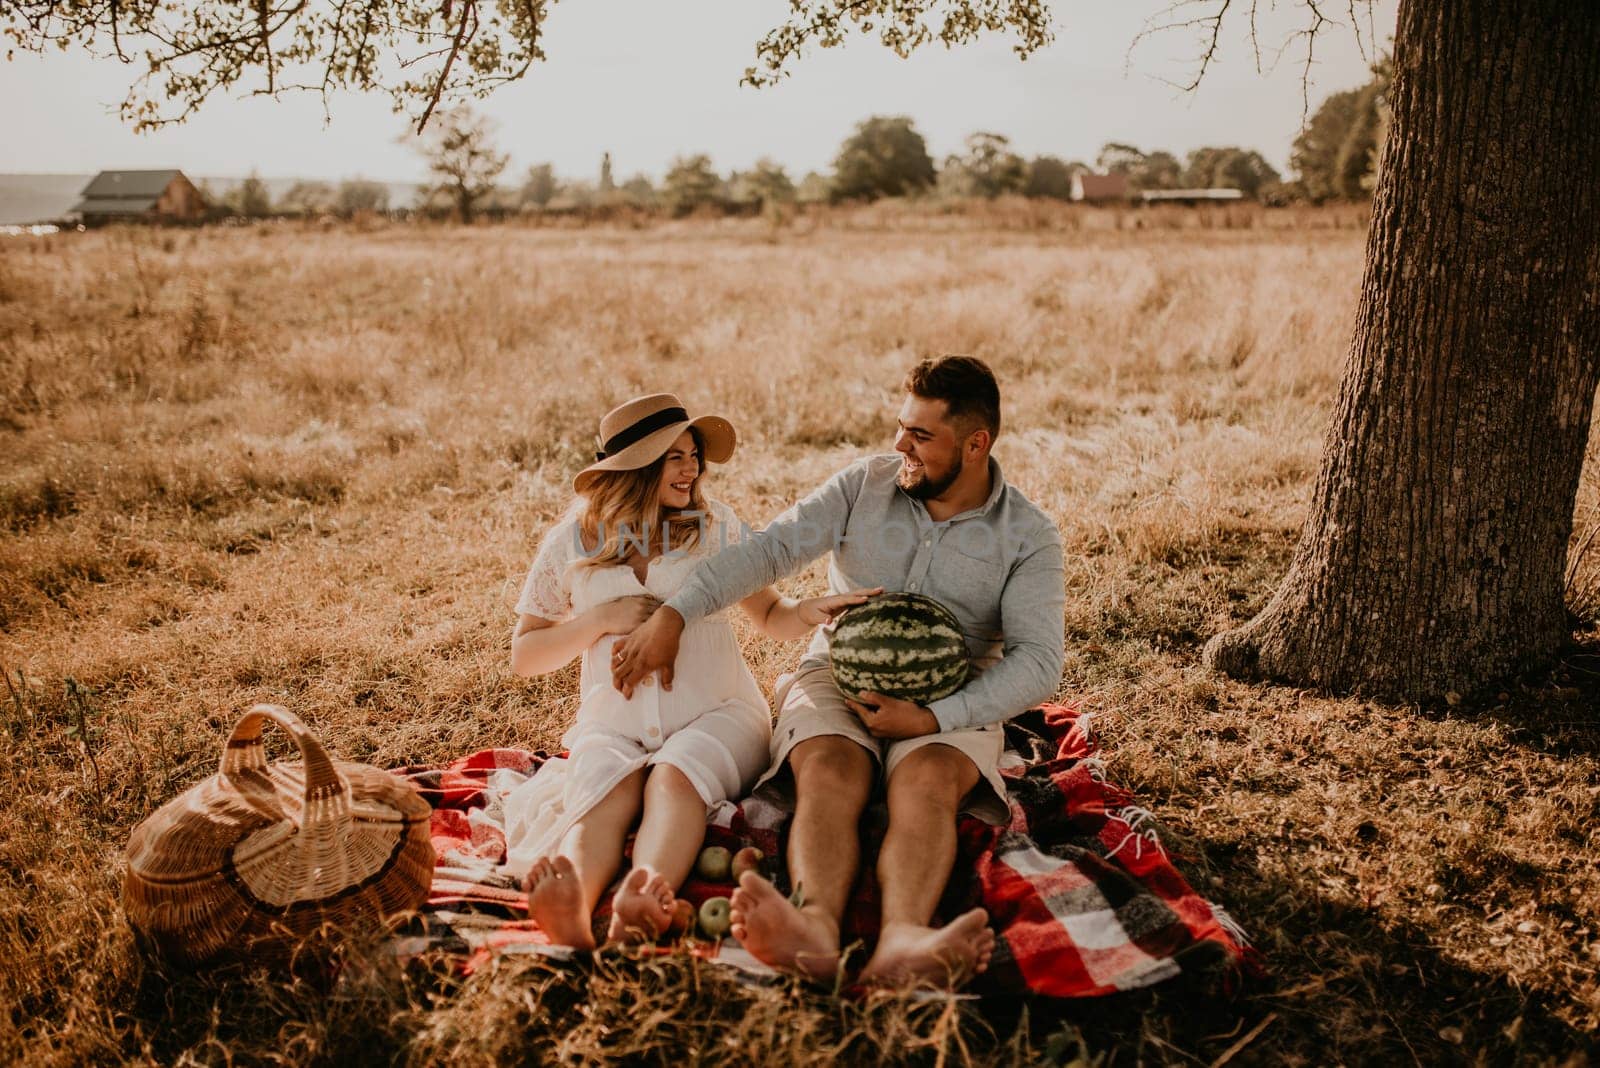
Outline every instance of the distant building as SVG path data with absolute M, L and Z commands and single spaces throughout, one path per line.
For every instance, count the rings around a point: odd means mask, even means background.
M 1195 188 L 1195 189 L 1149 190 L 1140 193 L 1139 198 L 1146 203 L 1175 203 L 1194 204 L 1216 202 L 1235 201 L 1243 199 L 1243 191 L 1233 188 Z
M 179 170 L 150 170 L 146 171 L 102 171 L 82 190 L 80 202 L 71 209 L 71 213 L 80 215 L 87 226 L 114 221 L 185 222 L 202 220 L 206 210 L 205 200 L 191 181 Z
M 1127 176 L 1123 174 L 1096 174 L 1080 172 L 1072 176 L 1070 196 L 1072 200 L 1094 203 L 1125 201 L 1129 198 L 1129 188 Z

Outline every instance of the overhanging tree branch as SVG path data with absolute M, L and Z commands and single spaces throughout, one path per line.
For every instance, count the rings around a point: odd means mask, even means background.
M 462 16 L 453 38 L 448 55 L 441 70 L 432 95 L 426 105 L 417 125 L 417 130 L 419 134 L 424 130 L 449 80 L 451 70 L 463 43 L 469 37 L 468 28 L 469 22 L 475 23 L 475 14 L 476 0 L 463 0 Z M 446 0 L 446 14 L 451 4 Z
M 450 0 L 253 0 L 227 3 L 216 0 L 8 0 L 0 5 L 0 32 L 18 47 L 36 52 L 72 46 L 142 64 L 144 72 L 136 78 L 120 110 L 139 131 L 183 121 L 216 92 L 227 92 L 252 75 L 261 79 L 252 96 L 308 91 L 321 95 L 326 115 L 331 95 L 341 90 L 383 92 L 422 129 L 444 100 L 484 94 L 493 87 L 521 77 L 543 55 L 538 43 L 545 13 L 555 0 Z
M 747 69 L 742 83 L 754 86 L 772 85 L 786 77 L 789 65 L 800 57 L 808 46 L 837 47 L 852 32 L 876 34 L 880 43 L 903 57 L 936 40 L 948 47 L 969 43 L 988 33 L 1012 33 L 1017 39 L 1012 49 L 1023 59 L 1054 40 L 1048 0 L 790 0 L 790 19 L 766 35 L 757 45 L 758 65 Z
M 1125 57 L 1125 69 L 1132 69 L 1134 51 L 1147 40 L 1163 33 L 1189 31 L 1198 33 L 1200 44 L 1193 76 L 1187 82 L 1159 79 L 1183 92 L 1191 92 L 1198 88 L 1219 53 L 1225 21 L 1234 5 L 1232 0 L 1174 0 L 1166 8 L 1149 18 L 1130 44 Z M 1299 5 L 1308 11 L 1308 24 L 1288 33 L 1275 51 L 1271 62 L 1263 71 L 1259 17 L 1259 0 L 1251 0 L 1246 21 L 1258 73 L 1267 73 L 1275 69 L 1287 51 L 1298 41 L 1304 41 L 1305 48 L 1301 74 L 1302 127 L 1310 114 L 1311 72 L 1315 62 L 1315 47 L 1318 36 L 1341 23 L 1323 12 L 1328 0 L 1299 0 Z M 1349 26 L 1355 37 L 1363 58 L 1367 59 L 1367 47 L 1363 41 L 1357 7 L 1366 7 L 1370 19 L 1376 0 L 1348 0 Z M 1197 7 L 1209 9 L 1198 15 L 1189 15 L 1188 10 Z

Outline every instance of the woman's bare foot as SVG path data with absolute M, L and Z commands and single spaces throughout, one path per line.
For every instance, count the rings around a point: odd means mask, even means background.
M 656 938 L 671 922 L 675 893 L 662 875 L 645 868 L 635 868 L 628 873 L 613 898 L 613 914 L 607 935 L 608 941 L 634 941 Z
M 754 872 L 746 872 L 732 896 L 732 933 L 751 954 L 768 965 L 818 980 L 835 978 L 840 960 L 838 924 L 827 914 L 814 906 L 797 908 L 768 881 Z
M 530 916 L 551 939 L 553 943 L 583 950 L 594 950 L 596 945 L 590 925 L 591 917 L 585 902 L 582 886 L 571 860 L 563 856 L 541 858 L 535 863 L 528 877 Z
M 886 924 L 882 931 L 875 951 L 860 975 L 862 983 L 901 986 L 931 986 L 952 989 L 987 969 L 996 938 L 987 925 L 987 912 L 978 908 L 970 910 L 942 928 L 900 923 Z

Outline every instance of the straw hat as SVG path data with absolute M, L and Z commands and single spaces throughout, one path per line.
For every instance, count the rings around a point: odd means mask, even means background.
M 692 419 L 676 394 L 658 393 L 633 399 L 609 411 L 600 421 L 596 461 L 574 477 L 574 489 L 581 493 L 599 472 L 633 470 L 645 467 L 664 455 L 684 430 L 692 427 L 701 433 L 703 441 L 703 461 L 715 463 L 725 463 L 735 451 L 736 433 L 732 424 L 720 416 L 704 415 Z

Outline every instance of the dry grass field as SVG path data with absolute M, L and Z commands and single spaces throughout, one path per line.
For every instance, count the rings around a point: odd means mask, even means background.
M 672 1062 L 1209 1064 L 1582 1063 L 1600 1016 L 1600 747 L 1599 546 L 1574 568 L 1575 639 L 1560 662 L 1450 707 L 1396 707 L 1216 679 L 1197 664 L 1204 638 L 1262 605 L 1294 547 L 1346 346 L 1363 252 L 1360 228 L 1087 230 L 866 213 L 778 226 L 760 219 L 569 229 L 386 227 L 72 233 L 0 244 L 0 660 L 8 675 L 0 740 L 0 1061 L 31 1063 Z M 996 448 L 1008 476 L 1058 519 L 1068 552 L 1067 663 L 1060 696 L 1096 713 L 1110 777 L 1140 793 L 1185 872 L 1251 932 L 1272 973 L 1229 992 L 1170 987 L 1085 1005 L 840 1002 L 799 989 L 753 990 L 682 957 L 646 963 L 611 953 L 580 974 L 509 962 L 462 983 L 356 956 L 337 983 L 236 972 L 174 975 L 140 959 L 119 908 L 120 852 L 133 824 L 212 769 L 226 728 L 249 703 L 275 700 L 301 713 L 340 756 L 386 766 L 443 760 L 488 745 L 551 746 L 574 709 L 575 674 L 520 681 L 507 671 L 511 604 L 542 527 L 563 508 L 602 411 L 632 393 L 667 388 L 736 420 L 744 439 L 734 463 L 711 473 L 708 490 L 757 524 L 862 451 L 887 449 L 903 369 L 942 351 L 980 354 L 1001 376 L 1008 424 Z M 800 652 L 746 633 L 744 649 L 765 686 Z M 1600 522 L 1600 459 L 1586 473 L 1577 541 Z

